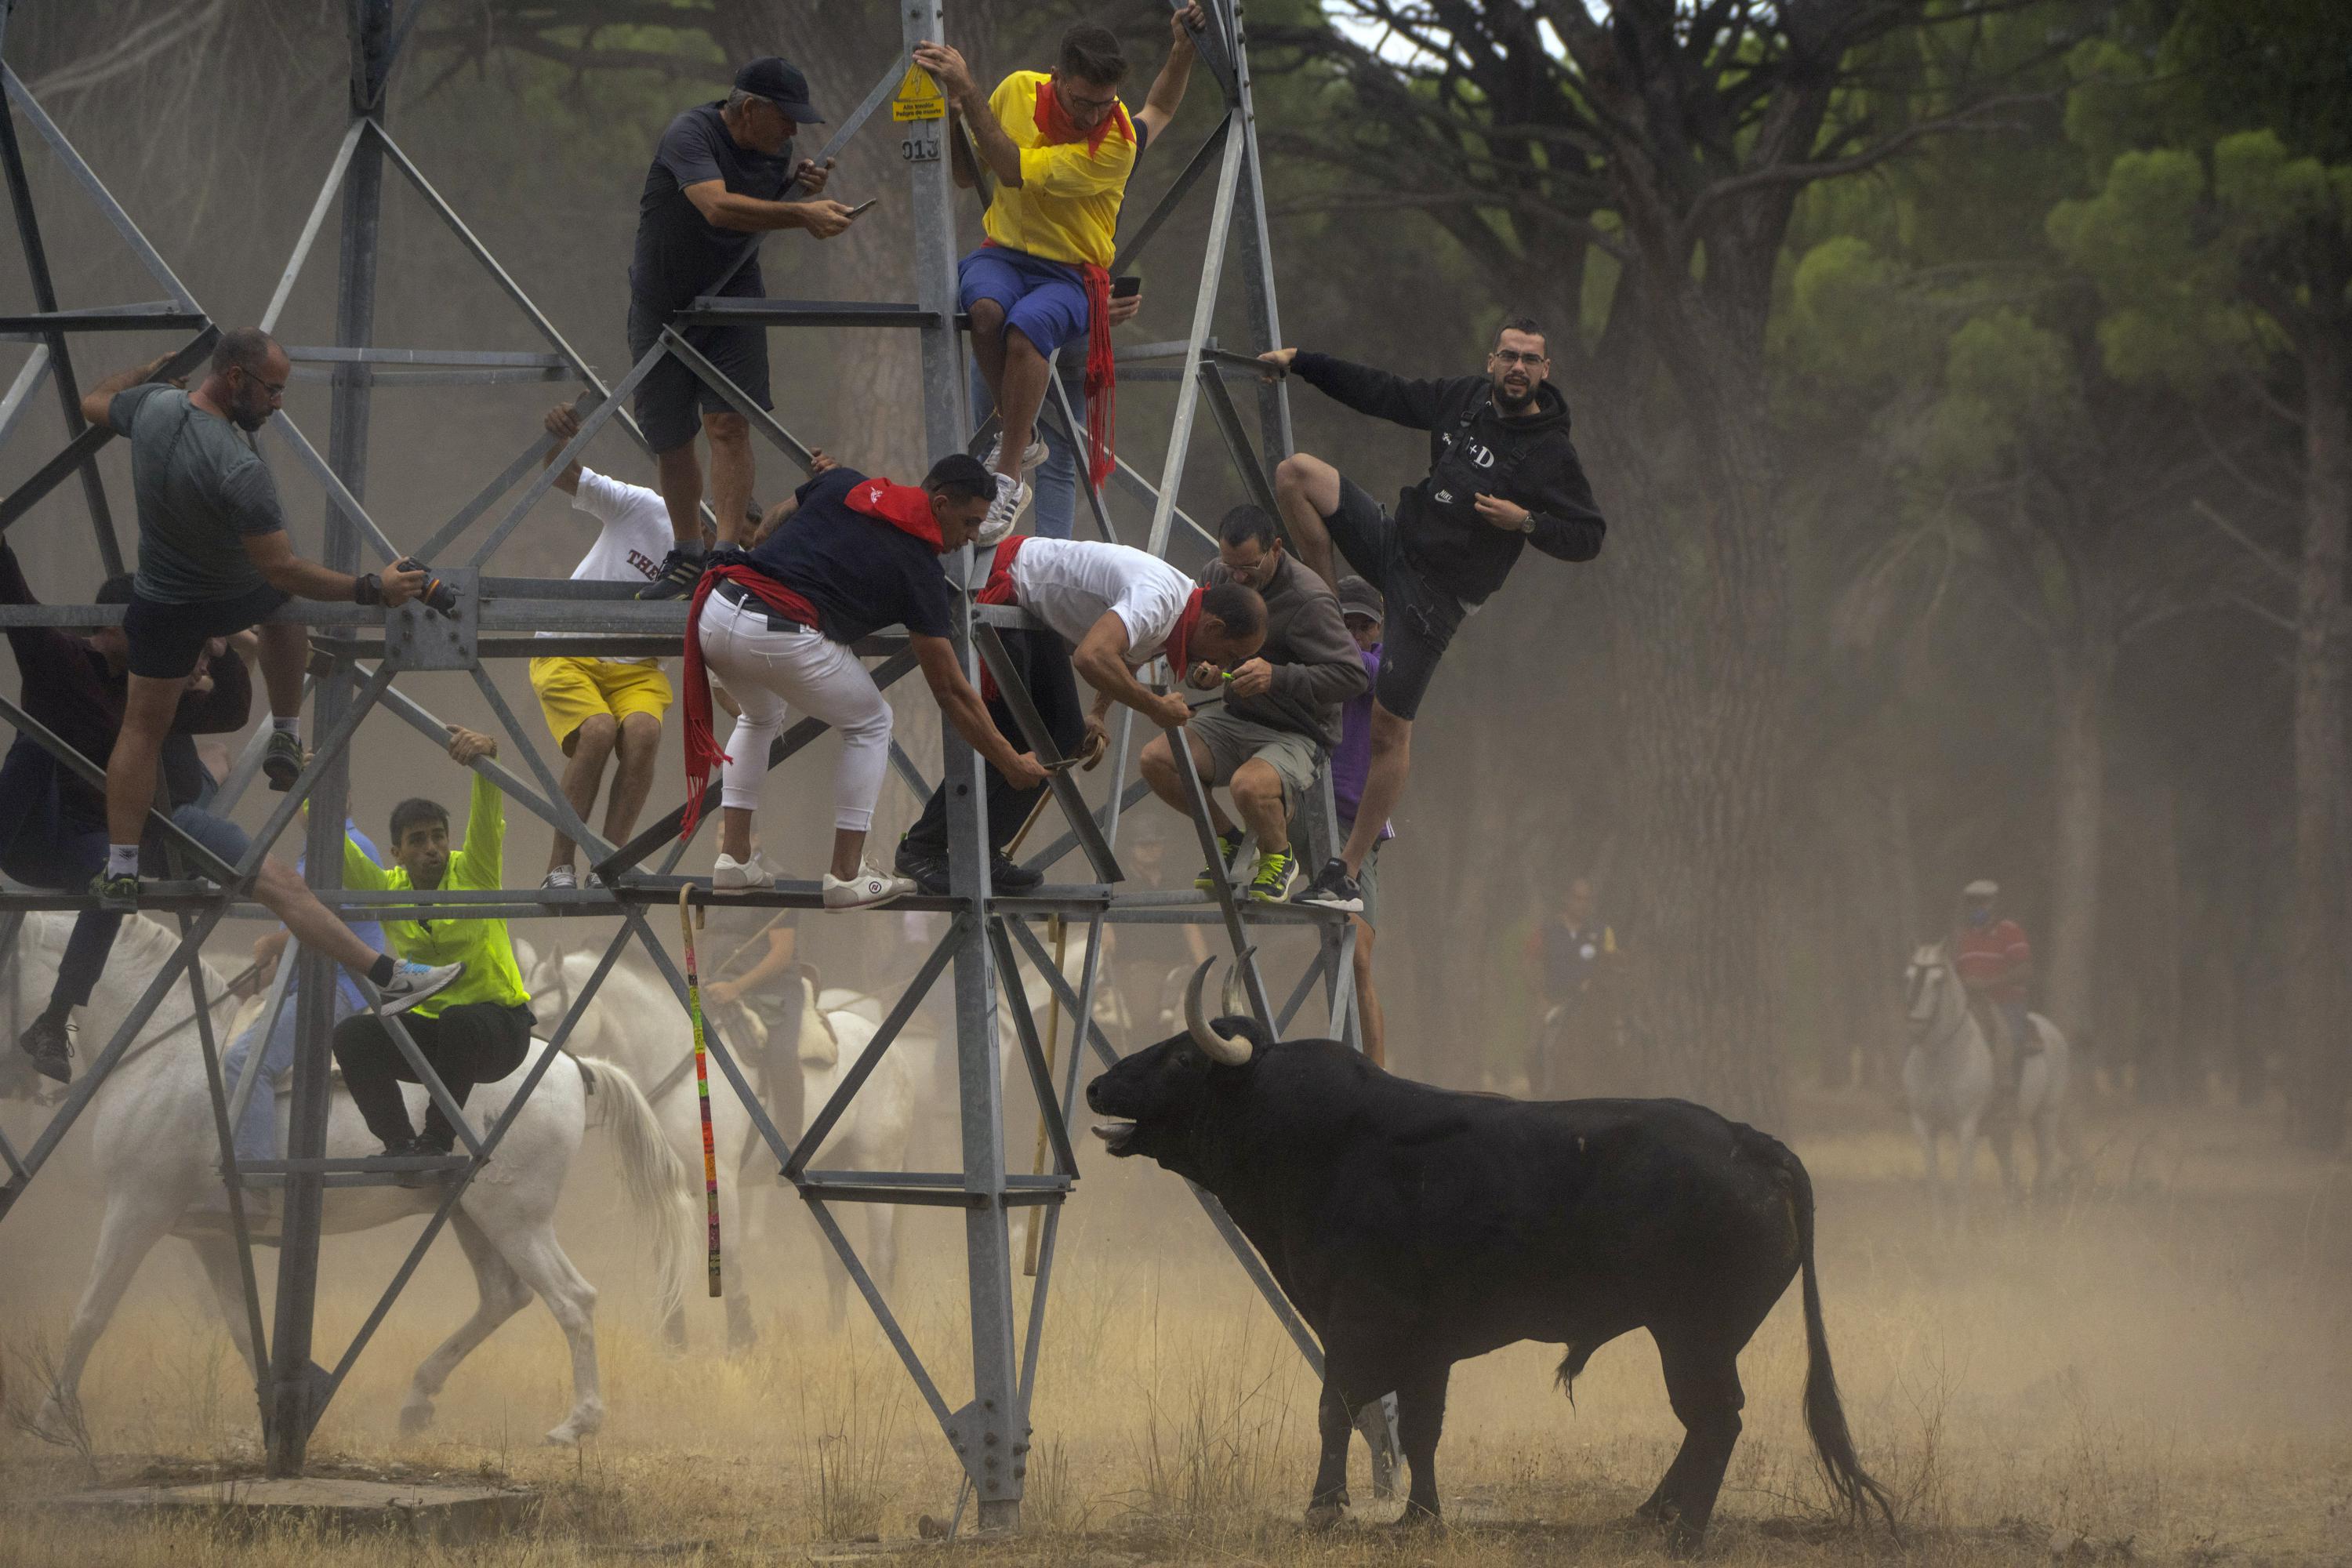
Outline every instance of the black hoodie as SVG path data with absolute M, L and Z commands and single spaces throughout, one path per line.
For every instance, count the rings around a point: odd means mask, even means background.
M 1359 412 L 1430 432 L 1430 475 L 1402 492 L 1396 514 L 1404 552 L 1428 581 L 1474 606 L 1499 589 L 1526 543 L 1565 562 L 1591 561 L 1601 550 L 1605 527 L 1570 436 L 1570 416 L 1563 398 L 1549 382 L 1540 384 L 1529 411 L 1507 417 L 1496 405 L 1487 376 L 1412 381 L 1328 355 L 1300 351 L 1290 367 L 1307 382 Z M 1478 518 L 1474 499 L 1479 492 L 1511 500 L 1531 512 L 1532 533 L 1499 529 Z

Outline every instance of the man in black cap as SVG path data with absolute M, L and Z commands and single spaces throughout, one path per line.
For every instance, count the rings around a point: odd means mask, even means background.
M 691 107 L 670 123 L 657 145 L 641 197 L 627 330 L 633 363 L 650 350 L 671 318 L 703 295 L 761 297 L 765 291 L 755 249 L 763 232 L 798 227 L 823 240 L 845 230 L 851 210 L 821 195 L 832 166 L 793 158 L 793 137 L 802 123 L 823 123 L 810 103 L 803 74 L 781 58 L 768 56 L 740 68 L 727 100 Z M 704 487 L 694 443 L 698 427 L 711 448 L 710 492 L 721 544 L 736 543 L 751 500 L 754 473 L 748 421 L 676 359 L 667 357 L 637 386 L 635 416 L 656 454 L 661 488 L 675 539 L 660 575 L 639 598 L 678 598 L 690 594 L 700 574 L 705 546 L 698 514 Z M 765 331 L 759 327 L 702 327 L 686 329 L 685 339 L 761 408 L 771 408 Z M 780 200 L 796 180 L 806 199 Z

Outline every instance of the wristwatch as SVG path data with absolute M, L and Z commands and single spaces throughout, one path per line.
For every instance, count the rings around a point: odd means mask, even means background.
M 1534 514 L 1530 511 L 1524 516 L 1518 530 L 1523 534 L 1530 535 L 1535 531 Z

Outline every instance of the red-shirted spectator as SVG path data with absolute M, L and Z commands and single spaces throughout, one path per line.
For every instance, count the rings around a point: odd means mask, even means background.
M 1994 1005 L 2009 1030 L 2011 1042 L 2021 1051 L 2032 1038 L 2027 1017 L 2027 985 L 2032 975 L 2032 948 L 2023 929 L 2013 920 L 1994 918 L 1999 886 L 1990 879 L 1978 879 L 1963 889 L 1961 926 L 1953 942 L 1954 963 L 1966 991 Z

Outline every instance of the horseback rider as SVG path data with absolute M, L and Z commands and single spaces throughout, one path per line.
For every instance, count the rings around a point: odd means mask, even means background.
M 1998 1058 L 2006 1064 L 2001 1077 L 2012 1090 L 2018 1085 L 2023 1058 L 2041 1048 L 2028 1016 L 2027 986 L 2032 976 L 2032 949 L 2024 931 L 2014 920 L 1996 917 L 1997 882 L 1979 878 L 1962 890 L 1959 925 L 1952 942 L 1953 962 L 1970 1005 Z

